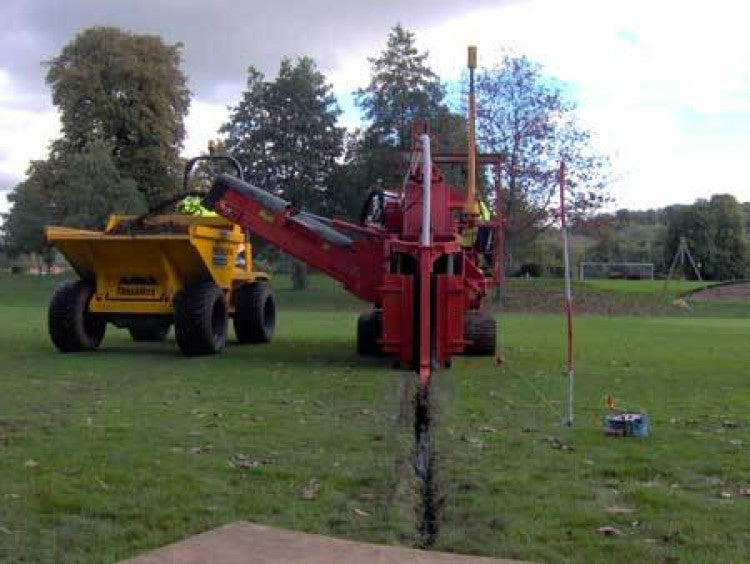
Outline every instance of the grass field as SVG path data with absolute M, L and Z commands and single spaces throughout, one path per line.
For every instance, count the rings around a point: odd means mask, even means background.
M 413 442 L 410 407 L 401 400 L 413 376 L 388 368 L 387 362 L 359 359 L 354 353 L 354 324 L 361 305 L 320 278 L 302 295 L 280 288 L 278 336 L 270 346 L 233 346 L 212 358 L 181 358 L 174 344 L 133 344 L 125 331 L 110 329 L 99 352 L 64 356 L 53 350 L 46 336 L 46 302 L 55 281 L 47 278 L 0 278 L 0 358 L 0 560 L 26 562 L 109 562 L 239 519 L 354 539 L 411 545 L 418 541 L 415 480 L 411 465 Z M 750 327 L 743 304 L 721 305 L 710 311 L 664 309 L 671 315 L 578 317 L 576 423 L 572 430 L 558 426 L 563 413 L 563 327 L 560 315 L 501 314 L 503 366 L 486 359 L 458 358 L 452 370 L 436 374 L 432 391 L 438 491 L 443 501 L 436 549 L 555 562 L 686 562 L 745 561 L 750 550 L 750 422 L 748 378 Z M 648 411 L 653 434 L 646 440 L 607 439 L 599 428 L 606 394 L 613 394 L 619 406 Z M 627 287 L 594 288 L 629 303 L 653 304 L 653 293 Z M 613 526 L 619 534 L 607 536 L 597 532 L 601 526 Z
M 583 287 L 628 294 L 644 294 L 659 295 L 663 290 L 666 283 L 662 280 L 632 280 L 610 279 L 591 279 L 582 281 L 576 283 Z M 706 282 L 685 280 L 674 280 L 667 283 L 666 290 L 672 294 L 680 294 L 706 285 Z

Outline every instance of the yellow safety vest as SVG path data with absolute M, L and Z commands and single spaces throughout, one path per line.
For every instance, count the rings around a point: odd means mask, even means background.
M 490 212 L 488 206 L 483 202 L 485 201 L 480 200 L 479 202 L 480 214 L 480 218 L 484 221 L 489 221 L 491 217 Z
M 177 204 L 177 209 L 182 213 L 193 215 L 206 216 L 216 216 L 217 213 L 201 205 L 201 198 L 197 196 L 188 196 Z
M 473 247 L 476 239 L 477 231 L 477 227 L 467 227 L 462 230 L 460 243 L 462 247 Z

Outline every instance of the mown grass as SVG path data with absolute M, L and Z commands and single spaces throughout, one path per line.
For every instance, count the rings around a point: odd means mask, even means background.
M 629 294 L 633 293 L 638 294 L 645 294 L 660 295 L 665 289 L 671 295 L 679 295 L 701 287 L 706 286 L 706 282 L 686 280 L 672 280 L 665 284 L 664 280 L 632 280 L 610 279 L 590 279 L 575 282 L 583 288 L 591 288 Z
M 411 449 L 409 431 L 397 422 L 401 374 L 356 357 L 351 345 L 356 309 L 337 314 L 284 309 L 285 293 L 282 289 L 278 336 L 269 347 L 231 346 L 221 355 L 208 358 L 182 358 L 173 344 L 133 344 L 124 330 L 109 330 L 101 349 L 94 353 L 61 355 L 52 349 L 46 334 L 46 304 L 53 281 L 36 278 L 1 279 L 0 284 L 3 372 L 0 389 L 0 561 L 114 561 L 223 523 L 243 519 L 331 535 L 409 544 L 414 536 L 411 509 L 411 474 L 402 462 Z M 301 489 L 312 479 L 320 483 L 320 493 L 312 500 L 301 500 Z
M 572 430 L 559 426 L 564 414 L 565 380 L 562 375 L 563 325 L 557 316 L 509 316 L 504 319 L 505 362 L 502 369 L 468 359 L 457 360 L 454 371 L 438 377 L 440 412 L 437 447 L 441 458 L 441 477 L 447 497 L 443 528 L 436 547 L 464 552 L 488 553 L 549 562 L 658 562 L 673 557 L 682 562 L 745 561 L 750 550 L 750 498 L 742 493 L 750 486 L 749 425 L 750 388 L 747 383 L 749 325 L 746 320 L 701 318 L 584 317 L 577 319 L 576 421 Z M 647 411 L 653 432 L 647 440 L 607 438 L 600 429 L 607 394 L 612 394 L 620 408 Z M 602 526 L 614 526 L 621 534 L 611 538 L 597 532 Z M 613 514 L 614 508 L 623 508 L 632 512 Z
M 46 337 L 45 314 L 52 278 L 0 278 L 0 355 L 4 360 L 0 385 L 0 561 L 114 561 L 238 518 L 348 538 L 409 545 L 416 541 L 416 496 L 410 462 L 412 431 L 401 393 L 412 377 L 389 368 L 387 362 L 363 360 L 353 354 L 355 316 L 362 304 L 315 276 L 310 291 L 293 294 L 282 280 L 277 291 L 280 314 L 277 338 L 269 347 L 233 346 L 212 358 L 181 358 L 172 342 L 153 345 L 133 344 L 124 331 L 110 330 L 100 352 L 65 356 L 54 351 Z M 556 315 L 501 314 L 504 362 L 500 367 L 489 359 L 456 358 L 453 369 L 435 375 L 432 395 L 439 490 L 444 498 L 438 549 L 556 562 L 657 561 L 676 556 L 682 562 L 743 561 L 750 550 L 750 498 L 741 494 L 750 484 L 748 385 L 750 323 L 739 317 L 711 317 L 680 309 L 674 317 L 584 316 L 577 319 L 576 422 L 572 429 L 560 427 L 564 398 L 562 318 Z M 605 394 L 613 394 L 619 406 L 648 411 L 653 431 L 646 441 L 605 438 L 600 428 Z M 313 478 L 321 488 L 311 501 L 302 499 L 301 490 Z M 621 533 L 610 537 L 596 531 L 609 524 Z M 607 513 L 613 507 L 632 513 Z

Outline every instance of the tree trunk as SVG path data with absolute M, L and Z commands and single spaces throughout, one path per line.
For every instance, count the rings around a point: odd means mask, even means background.
M 43 261 L 40 254 L 35 252 L 31 252 L 30 255 L 30 261 L 31 265 L 28 271 L 32 273 L 41 274 L 42 270 Z
M 55 262 L 55 251 L 52 247 L 47 247 L 44 252 L 43 256 L 44 264 L 46 268 L 46 274 L 49 275 L 52 273 L 52 268 Z
M 292 258 L 291 267 L 291 274 L 293 290 L 303 290 L 307 288 L 307 268 L 306 264 L 296 259 Z
M 495 307 L 500 307 L 503 303 L 504 299 L 504 295 L 505 281 L 498 285 L 493 287 L 490 294 L 490 303 Z

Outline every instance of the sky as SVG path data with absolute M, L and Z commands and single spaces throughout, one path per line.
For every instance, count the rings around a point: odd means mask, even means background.
M 750 184 L 743 160 L 750 157 L 750 46 L 745 29 L 750 18 L 750 4 L 741 0 L 690 1 L 654 0 L 410 0 L 344 0 L 243 0 L 155 0 L 3 0 L 0 10 L 4 30 L 0 37 L 0 212 L 7 211 L 6 193 L 22 180 L 30 160 L 45 158 L 49 142 L 59 134 L 59 121 L 45 82 L 42 61 L 51 59 L 81 30 L 94 25 L 112 25 L 138 33 L 156 33 L 170 43 L 183 42 L 184 66 L 193 95 L 187 126 L 184 155 L 198 155 L 228 116 L 227 107 L 236 104 L 244 87 L 247 67 L 252 64 L 273 77 L 282 56 L 312 55 L 332 85 L 344 112 L 341 122 L 351 127 L 360 121 L 350 93 L 368 82 L 367 56 L 375 56 L 383 49 L 389 29 L 398 22 L 416 34 L 418 47 L 430 53 L 429 64 L 445 80 L 457 80 L 465 64 L 467 44 L 478 45 L 480 66 L 493 64 L 502 48 L 510 48 L 542 63 L 546 72 L 569 84 L 576 97 L 580 122 L 594 133 L 594 143 L 611 158 L 615 181 L 610 188 L 618 206 L 639 209 L 689 202 L 718 193 L 730 193 L 741 201 L 750 201 Z

